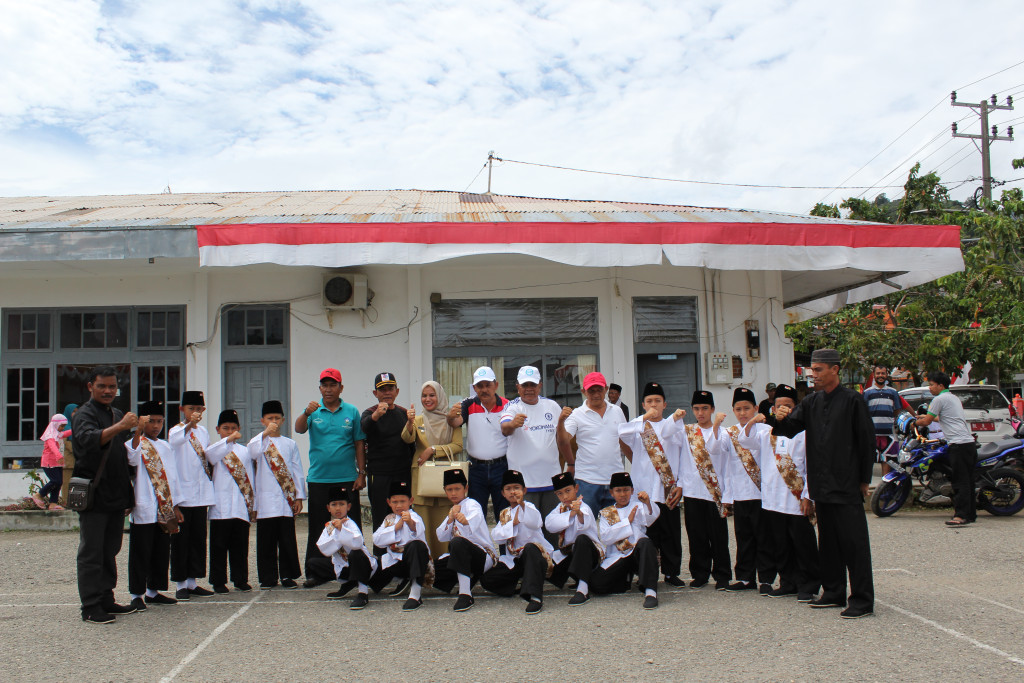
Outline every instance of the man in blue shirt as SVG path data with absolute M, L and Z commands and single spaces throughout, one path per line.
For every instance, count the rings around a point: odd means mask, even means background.
M 308 493 L 307 506 L 308 531 L 305 561 L 305 587 L 312 587 L 336 579 L 331 559 L 323 556 L 316 544 L 322 530 L 331 517 L 327 507 L 332 487 L 341 486 L 350 491 L 350 517 L 357 525 L 361 525 L 359 490 L 365 487 L 365 469 L 364 434 L 361 427 L 359 410 L 351 404 L 344 403 L 340 398 L 343 387 L 340 370 L 328 368 L 321 373 L 319 386 L 322 402 L 312 401 L 296 419 L 294 429 L 297 434 L 309 432 L 309 468 L 307 478 Z
M 912 411 L 910 407 L 894 388 L 888 385 L 888 369 L 880 364 L 872 367 L 873 384 L 863 391 L 863 397 L 868 406 L 876 434 L 876 448 L 878 452 L 877 461 L 882 463 L 882 475 L 886 474 L 891 469 L 885 463 L 884 452 L 891 444 L 893 437 L 893 429 L 896 415 L 902 410 Z

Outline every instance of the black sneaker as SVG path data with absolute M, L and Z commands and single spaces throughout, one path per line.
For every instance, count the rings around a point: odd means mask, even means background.
M 708 584 L 708 580 L 706 579 L 700 580 L 696 579 L 692 579 L 689 584 L 689 588 L 694 590 L 702 588 Z
M 568 602 L 568 606 L 579 606 L 584 604 L 590 600 L 590 596 L 579 591 L 578 590 Z
M 728 592 L 739 592 L 747 590 L 752 590 L 755 588 L 755 584 L 753 582 L 749 583 L 745 583 L 741 581 L 736 582 L 728 585 L 725 590 Z
M 277 583 L 275 582 L 273 583 L 261 583 L 259 586 L 260 590 L 270 590 L 276 587 Z
M 121 616 L 131 614 L 137 611 L 133 605 L 129 605 L 111 604 L 103 608 L 104 611 L 113 616 Z
M 136 612 L 143 612 L 147 610 L 146 604 L 142 597 L 132 599 L 130 605 L 134 610 Z
M 840 608 L 845 607 L 845 605 L 823 596 L 817 600 L 813 600 L 808 604 L 812 608 L 818 609 L 831 608 Z
M 214 591 L 198 586 L 194 588 L 189 589 L 189 593 L 193 596 L 202 597 L 208 597 L 214 595 Z
M 664 581 L 665 584 L 675 587 L 686 587 L 686 582 L 681 579 L 677 576 L 665 576 Z
M 658 598 L 655 596 L 646 596 L 643 603 L 643 609 L 649 610 L 658 608 Z
M 865 609 L 852 607 L 848 607 L 840 613 L 840 617 L 844 619 L 856 619 L 873 615 L 873 609 Z
M 237 583 L 233 585 L 237 592 L 247 593 L 253 590 L 251 585 L 247 583 L 237 584 Z
M 398 586 L 388 594 L 392 597 L 400 596 L 406 594 L 409 590 L 411 586 L 411 582 L 408 578 L 400 579 Z
M 214 593 L 225 594 L 229 593 L 229 590 L 225 584 L 216 584 L 218 585 L 213 585 L 213 589 Z
M 281 582 L 282 587 L 289 589 L 298 589 L 298 583 L 293 579 L 282 579 Z
M 357 582 L 353 581 L 346 581 L 340 585 L 338 590 L 327 594 L 327 599 L 340 599 L 347 595 L 351 590 L 357 586 Z
M 768 597 L 773 589 L 772 585 L 767 583 L 761 583 L 758 590 L 760 596 Z
M 302 584 L 303 588 L 313 588 L 328 582 L 324 580 L 317 578 L 308 578 Z
M 115 617 L 112 615 L 100 609 L 93 609 L 82 613 L 82 621 L 87 623 L 100 624 L 109 624 L 115 622 Z
M 357 595 L 350 604 L 349 609 L 352 610 L 360 610 L 365 608 L 368 604 L 368 595 L 365 593 L 358 593 Z
M 728 581 L 717 581 L 715 587 L 716 591 L 726 591 L 730 585 Z
M 810 603 L 815 598 L 815 594 L 809 593 L 799 592 L 797 596 L 797 601 L 800 603 Z
M 473 606 L 475 602 L 474 598 L 470 595 L 460 593 L 453 607 L 453 611 L 462 612 L 469 610 Z
M 151 597 L 147 595 L 145 598 L 145 603 L 153 605 L 170 605 L 177 604 L 177 600 L 169 597 L 158 592 L 156 595 Z
M 404 602 L 402 609 L 403 612 L 414 611 L 423 605 L 422 600 L 418 599 L 410 598 Z
M 184 588 L 176 590 L 175 595 L 176 600 L 180 602 L 189 601 L 191 596 L 189 589 Z
M 772 598 L 793 597 L 798 595 L 797 589 L 781 586 L 778 588 L 771 591 L 768 595 Z
M 527 615 L 531 615 L 536 614 L 542 611 L 543 607 L 542 601 L 536 600 L 530 600 L 525 610 Z

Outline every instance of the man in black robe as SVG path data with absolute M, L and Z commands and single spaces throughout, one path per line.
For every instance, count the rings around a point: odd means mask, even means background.
M 834 349 L 819 349 L 812 354 L 811 371 L 816 391 L 804 398 L 792 413 L 785 407 L 776 408 L 775 417 L 768 420 L 769 424 L 779 423 L 785 429 L 806 430 L 807 472 L 809 493 L 816 506 L 823 591 L 820 598 L 809 603 L 812 608 L 847 607 L 840 613 L 843 618 L 858 618 L 873 614 L 874 597 L 870 547 L 866 516 L 863 504 L 871 479 L 875 456 L 875 432 L 868 408 L 861 394 L 839 384 L 840 356 Z M 850 594 L 846 596 L 848 571 Z

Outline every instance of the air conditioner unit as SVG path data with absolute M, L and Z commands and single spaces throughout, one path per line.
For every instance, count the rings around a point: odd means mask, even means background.
M 323 275 L 322 298 L 322 306 L 328 310 L 366 310 L 369 302 L 367 279 L 366 275 L 354 273 L 327 273 Z

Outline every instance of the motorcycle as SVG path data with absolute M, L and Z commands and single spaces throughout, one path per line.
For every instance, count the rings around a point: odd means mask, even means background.
M 890 516 L 900 509 L 910 498 L 915 478 L 924 486 L 923 495 L 953 497 L 953 489 L 951 481 L 952 469 L 948 456 L 948 442 L 940 439 L 927 439 L 916 426 L 915 415 L 905 412 L 897 417 L 895 426 L 896 438 L 900 445 L 895 457 L 887 453 L 886 460 L 891 469 L 883 478 L 871 497 L 870 505 L 873 513 L 880 517 Z M 975 469 L 975 488 L 979 507 L 996 516 L 1010 516 L 1024 509 L 1024 474 L 1014 468 L 1005 466 L 1007 455 L 1014 450 L 997 443 L 985 445 L 979 452 Z

